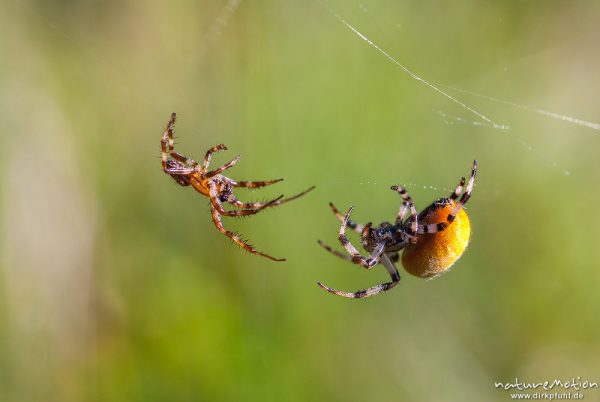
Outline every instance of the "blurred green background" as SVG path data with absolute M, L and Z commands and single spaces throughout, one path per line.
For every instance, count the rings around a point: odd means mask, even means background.
M 352 32 L 317 1 L 60 1 L 8 0 L 0 16 L 1 239 L 0 244 L 0 401 L 420 401 L 509 400 L 509 392 L 495 389 L 494 381 L 540 381 L 575 377 L 600 382 L 600 280 L 599 213 L 600 131 L 536 112 L 439 86 L 508 130 L 489 127 L 474 114 L 412 78 Z M 328 5 L 415 73 L 433 82 L 599 123 L 600 2 L 566 2 L 331 0 Z M 354 219 L 362 222 L 394 219 L 400 201 L 388 186 L 406 184 L 419 209 L 452 190 L 462 175 L 467 175 L 474 157 L 481 166 L 468 210 L 473 224 L 472 244 L 450 273 L 430 282 L 404 274 L 401 284 L 388 294 L 359 302 L 335 297 L 316 287 L 317 280 L 351 292 L 389 279 L 380 266 L 369 273 L 332 256 L 316 245 L 317 238 L 337 247 L 338 222 L 326 204 L 333 200 L 342 210 L 355 205 Z M 223 218 L 226 228 L 242 232 L 258 249 L 289 261 L 279 264 L 244 252 L 218 233 L 211 222 L 207 200 L 164 174 L 160 166 L 160 137 L 172 110 L 178 113 L 176 150 L 199 159 L 208 147 L 224 142 L 231 150 L 212 159 L 217 165 L 240 153 L 242 160 L 228 175 L 239 180 L 286 178 L 283 183 L 257 191 L 237 190 L 243 201 L 293 194 L 315 184 L 318 189 L 293 203 L 244 219 Z M 600 390 L 585 391 L 586 400 L 600 400 Z

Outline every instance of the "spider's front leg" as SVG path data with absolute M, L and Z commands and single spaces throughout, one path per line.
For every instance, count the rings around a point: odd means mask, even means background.
M 349 219 L 349 217 L 353 210 L 352 206 L 345 215 L 341 225 L 338 238 L 341 244 L 352 257 L 352 262 L 362 266 L 367 269 L 371 268 L 379 262 L 379 258 L 382 254 L 385 248 L 385 242 L 380 242 L 376 244 L 368 259 L 363 257 L 347 238 L 346 233 L 346 229 Z M 366 234 L 363 228 L 363 237 L 369 234 L 367 229 Z
M 409 218 L 410 222 L 409 233 L 407 236 L 404 230 L 401 234 L 403 240 L 414 244 L 417 240 L 416 236 L 418 231 L 418 217 L 417 213 L 412 197 L 409 196 L 403 186 L 392 186 L 391 189 L 398 192 L 401 196 L 403 200 L 403 202 L 399 210 L 398 215 L 396 221 L 396 225 L 401 225 L 408 210 L 410 210 L 410 214 Z
M 394 264 L 387 255 L 383 254 L 380 258 L 382 263 L 386 268 L 391 277 L 392 281 L 374 286 L 357 292 L 347 292 L 334 289 L 327 286 L 320 282 L 317 283 L 320 287 L 333 294 L 347 298 L 363 298 L 370 297 L 389 290 L 396 286 L 400 281 L 400 276 Z
M 174 151 L 174 140 L 173 136 L 176 117 L 176 113 L 173 112 L 161 139 L 162 160 L 163 170 L 169 174 L 190 174 L 194 172 L 195 168 L 198 163 L 192 159 L 190 159 Z M 176 170 L 168 166 L 168 156 L 187 166 L 185 168 L 181 167 Z
M 202 164 L 200 172 L 204 174 L 207 170 L 209 166 L 211 160 L 212 154 L 216 152 L 221 151 L 227 150 L 227 147 L 223 144 L 219 144 L 215 146 L 206 151 L 205 157 Z
M 162 167 L 165 172 L 170 174 L 168 171 L 168 167 L 167 163 L 168 157 L 172 154 L 173 150 L 173 130 L 176 118 L 176 114 L 172 113 L 169 121 L 161 139 L 161 151 Z
M 364 229 L 365 225 L 359 224 L 351 220 L 348 220 L 347 223 L 348 227 L 349 227 L 353 230 L 358 233 L 362 233 Z M 344 222 L 344 217 L 334 205 L 331 201 L 329 205 L 332 211 L 340 221 Z
M 234 158 L 234 159 L 222 166 L 216 169 L 203 174 L 204 178 L 208 179 L 213 177 L 232 167 L 239 162 L 240 158 L 239 154 L 238 156 Z
M 317 240 L 319 245 L 329 252 L 338 257 L 351 262 L 353 261 L 351 256 L 346 255 L 334 249 L 330 246 L 320 240 Z M 364 238 L 364 230 L 369 229 L 365 225 L 359 224 L 353 221 L 348 219 L 347 222 L 347 226 L 357 233 L 361 233 L 361 237 Z M 344 222 L 344 215 L 341 214 L 331 201 L 329 205 L 332 211 L 340 221 Z
M 340 258 L 350 262 L 354 262 L 352 256 L 345 254 L 333 249 L 333 248 L 322 241 L 317 239 L 318 244 L 322 247 L 327 251 Z M 371 228 L 371 222 L 366 225 L 359 225 L 364 228 L 361 232 L 361 239 L 364 247 L 366 247 L 367 241 L 367 237 Z M 342 218 L 343 220 L 343 215 Z
M 333 248 L 322 241 L 321 240 L 317 240 L 318 244 L 322 247 L 327 251 L 336 256 L 342 259 L 347 261 L 352 262 L 352 257 L 346 254 L 344 254 L 338 251 L 333 249 Z
M 315 188 L 315 186 L 313 186 L 308 189 L 300 193 L 282 200 L 282 196 L 277 198 L 277 199 L 265 202 L 243 202 L 239 200 L 231 192 L 227 197 L 227 202 L 239 208 L 258 208 L 262 209 L 266 207 L 274 207 L 293 200 L 298 198 L 309 192 Z
M 283 179 L 274 179 L 276 180 L 258 181 L 232 181 L 232 183 L 234 187 L 252 188 L 258 188 L 271 185 L 283 181 Z

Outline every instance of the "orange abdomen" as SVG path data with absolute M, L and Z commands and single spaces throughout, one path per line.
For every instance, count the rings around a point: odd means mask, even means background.
M 208 185 L 209 180 L 201 179 L 199 178 L 197 174 L 193 174 L 195 175 L 190 178 L 190 184 L 200 193 L 206 196 L 210 195 L 209 194 L 209 190 Z
M 435 233 L 418 235 L 417 243 L 408 245 L 404 250 L 402 256 L 402 263 L 406 271 L 413 275 L 424 278 L 439 276 L 451 267 L 460 257 L 468 246 L 471 230 L 469 218 L 465 210 L 461 208 L 454 220 L 445 230 Z M 440 207 L 430 213 L 419 222 L 419 224 L 430 224 L 444 222 L 455 204 L 453 201 L 448 204 Z

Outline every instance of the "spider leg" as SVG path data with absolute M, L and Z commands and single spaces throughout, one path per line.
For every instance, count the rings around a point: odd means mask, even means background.
M 224 209 L 219 198 L 216 188 L 213 184 L 209 184 L 209 197 L 211 204 L 211 206 L 215 208 L 220 215 L 227 216 L 246 216 L 256 214 L 264 209 L 269 207 L 280 200 L 284 196 L 282 195 L 266 203 L 260 207 L 256 209 L 250 209 L 234 210 L 228 211 Z
M 350 242 L 345 233 L 349 217 L 354 208 L 352 206 L 346 214 L 342 222 L 340 229 L 338 238 L 341 244 L 352 257 L 352 262 L 369 269 L 378 263 L 380 255 L 383 253 L 385 247 L 385 243 L 378 243 L 373 250 L 369 258 L 364 258 Z M 365 229 L 363 229 L 363 238 L 365 234 Z
M 476 175 L 478 166 L 477 160 L 474 160 L 470 178 L 466 188 L 459 201 L 458 200 L 458 204 L 460 204 L 460 207 L 467 203 L 471 196 L 471 195 L 474 185 Z
M 419 225 L 418 230 L 418 234 L 427 233 L 436 233 L 444 230 L 452 223 L 459 211 L 460 211 L 470 198 L 474 185 L 478 165 L 477 160 L 474 160 L 470 178 L 462 195 L 458 201 L 455 201 L 455 205 L 451 213 L 447 217 L 445 222 L 443 222 L 425 225 Z M 451 196 L 451 198 L 457 193 L 458 188 Z M 462 183 L 465 183 L 463 178 L 459 187 L 462 187 Z M 455 198 L 459 198 L 457 194 Z
M 167 161 L 168 157 L 173 151 L 173 130 L 176 118 L 176 113 L 173 112 L 161 139 L 161 151 L 162 166 L 164 171 L 168 173 Z
M 211 160 L 212 153 L 214 153 L 220 151 L 227 150 L 227 148 L 224 144 L 220 144 L 213 147 L 206 151 L 205 157 L 203 161 L 202 165 L 199 171 L 203 173 L 207 170 Z
M 240 246 L 249 252 L 253 254 L 259 255 L 274 261 L 285 261 L 285 259 L 281 259 L 275 258 L 267 254 L 261 252 L 257 250 L 253 247 L 245 242 L 240 236 L 233 232 L 226 230 L 223 225 L 218 210 L 211 204 L 211 214 L 214 224 L 219 231 L 223 234 L 228 237 Z
M 162 169 L 167 173 L 169 174 L 184 175 L 188 175 L 195 172 L 195 168 L 171 168 L 167 167 Z
M 412 243 L 416 243 L 416 236 L 418 229 L 418 217 L 416 209 L 413 201 L 411 196 L 407 194 L 406 189 L 402 186 L 392 186 L 391 189 L 398 192 L 402 198 L 403 202 L 399 210 L 398 215 L 396 221 L 396 225 L 401 224 L 403 222 L 406 212 L 410 210 L 410 215 L 407 222 L 410 221 L 409 237 L 408 235 L 405 239 L 403 235 L 404 240 L 408 240 Z
M 386 254 L 381 255 L 381 261 L 386 268 L 391 277 L 392 281 L 374 286 L 357 292 L 346 292 L 334 289 L 327 286 L 320 282 L 317 283 L 320 287 L 333 294 L 347 298 L 364 298 L 373 296 L 391 289 L 397 285 L 400 280 L 400 276 L 395 266 Z
M 214 170 L 208 172 L 203 175 L 207 179 L 219 174 L 235 165 L 240 160 L 240 156 L 238 156 L 232 160 L 224 165 Z
M 273 205 L 271 206 L 281 205 L 282 204 L 296 199 L 299 198 L 304 195 L 316 188 L 316 186 L 312 186 L 307 189 L 297 194 L 284 199 L 278 201 Z
M 336 256 L 344 260 L 352 262 L 352 257 L 348 255 L 342 253 L 336 250 L 335 250 L 320 240 L 318 240 L 318 244 L 321 246 L 326 250 Z
M 186 157 L 180 154 L 173 150 L 173 151 L 170 152 L 170 156 L 174 159 L 178 161 L 188 165 L 195 168 L 198 164 L 199 163 L 194 160 Z
M 174 151 L 174 140 L 173 138 L 174 126 L 176 118 L 176 113 L 173 112 L 161 139 L 162 160 L 163 170 L 170 174 L 188 174 L 193 172 L 193 169 L 179 170 L 169 169 L 167 166 L 167 155 L 178 161 L 193 167 L 195 167 L 198 163 L 192 159 L 190 159 Z
M 250 208 L 254 209 L 259 208 L 274 207 L 295 199 L 307 193 L 315 188 L 313 185 L 312 187 L 299 194 L 283 199 L 282 200 L 282 196 L 278 197 L 277 199 L 266 202 L 259 202 L 249 203 L 243 202 L 237 199 L 234 194 L 229 194 L 227 198 L 227 202 L 239 208 Z
M 238 199 L 234 195 L 230 193 L 227 197 L 226 201 L 231 204 L 238 208 L 246 209 L 247 208 L 252 209 L 265 208 L 266 205 L 273 206 L 278 205 L 274 203 L 282 198 L 280 195 L 277 199 L 265 202 L 243 202 Z
M 255 188 L 263 187 L 277 183 L 283 180 L 284 179 L 274 179 L 276 180 L 258 181 L 245 181 L 233 182 L 233 187 Z
M 462 177 L 460 183 L 449 197 L 450 199 L 455 200 L 461 195 L 464 189 L 465 181 L 465 177 Z
M 347 220 L 347 225 L 353 230 L 358 233 L 362 233 L 365 226 L 361 224 L 359 224 L 351 220 Z M 330 202 L 329 205 L 331 209 L 338 219 L 343 222 L 344 218 L 344 217 L 338 210 L 334 205 L 334 204 Z

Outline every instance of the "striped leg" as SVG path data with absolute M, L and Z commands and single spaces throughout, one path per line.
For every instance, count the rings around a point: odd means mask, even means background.
M 191 174 L 198 163 L 192 159 L 190 159 L 174 151 L 174 137 L 173 139 L 174 126 L 176 118 L 176 113 L 172 113 L 171 116 L 161 140 L 162 160 L 163 170 L 170 174 Z M 172 169 L 167 166 L 167 162 L 168 156 L 169 156 L 178 161 L 191 167 L 190 168 Z
M 232 194 L 227 195 L 227 202 L 233 205 L 238 208 L 245 209 L 262 209 L 268 207 L 273 207 L 281 204 L 283 194 L 275 199 L 269 201 L 263 202 L 243 202 L 238 199 Z
M 274 184 L 284 180 L 282 179 L 274 179 L 276 180 L 258 181 L 242 181 L 234 182 L 233 185 L 235 187 L 254 188 L 258 188 Z
M 470 178 L 464 191 L 461 191 L 462 195 L 458 201 L 455 201 L 455 205 L 451 212 L 447 217 L 445 222 L 436 223 L 427 225 L 419 225 L 418 232 L 419 234 L 426 233 L 434 233 L 445 230 L 448 225 L 452 223 L 458 213 L 468 201 L 470 199 L 474 184 L 478 166 L 477 160 L 474 160 Z M 450 197 L 454 200 L 458 198 L 459 188 L 463 187 L 464 183 L 464 177 L 457 188 Z
M 170 154 L 171 157 L 176 160 L 190 166 L 191 167 L 195 169 L 198 164 L 199 163 L 194 160 L 186 157 L 180 154 L 173 150 Z
M 164 171 L 168 173 L 168 168 L 167 163 L 168 157 L 173 151 L 173 131 L 176 118 L 176 113 L 173 112 L 161 139 L 161 151 L 162 166 Z
M 476 175 L 478 166 L 477 160 L 474 160 L 470 178 L 466 188 L 460 199 L 458 202 L 459 203 L 461 208 L 470 199 L 471 195 L 474 185 Z
M 206 172 L 209 166 L 211 159 L 212 154 L 216 152 L 221 151 L 227 150 L 227 148 L 224 144 L 220 144 L 213 147 L 208 150 L 207 151 L 201 167 L 201 171 L 202 173 Z
M 391 277 L 392 281 L 374 286 L 357 292 L 346 292 L 334 289 L 327 286 L 320 282 L 317 283 L 320 287 L 333 294 L 347 298 L 367 298 L 389 290 L 396 286 L 400 281 L 400 277 L 398 271 L 392 262 L 386 254 L 381 255 L 381 260 Z
M 347 220 L 347 225 L 353 230 L 358 233 L 362 233 L 364 229 L 364 225 L 360 224 L 358 224 L 351 220 Z M 334 205 L 334 204 L 330 202 L 329 205 L 331 209 L 338 219 L 343 222 L 344 221 L 344 217 L 338 210 Z
M 240 246 L 249 252 L 253 254 L 259 255 L 265 257 L 274 261 L 285 261 L 285 259 L 281 259 L 275 258 L 267 254 L 261 252 L 257 250 L 253 247 L 245 242 L 240 236 L 233 232 L 226 230 L 223 226 L 221 220 L 220 215 L 216 208 L 211 204 L 211 213 L 214 224 L 219 231 L 223 234 L 228 237 Z
M 280 205 L 284 203 L 298 198 L 307 193 L 315 188 L 315 186 L 313 186 L 308 189 L 300 193 L 282 200 L 282 196 L 278 197 L 277 199 L 266 202 L 262 202 L 246 203 L 242 202 L 236 198 L 233 194 L 230 194 L 227 199 L 227 202 L 239 208 L 251 208 L 253 209 L 258 208 L 262 209 L 268 207 L 274 207 Z
M 352 262 L 352 257 L 348 255 L 342 253 L 332 248 L 331 247 L 320 240 L 318 240 L 318 244 L 321 246 L 326 250 L 336 256 L 344 260 Z
M 450 196 L 449 198 L 453 200 L 455 200 L 463 193 L 465 182 L 465 177 L 462 177 L 460 182 L 459 184 Z
M 366 268 L 369 269 L 371 268 L 379 262 L 379 257 L 383 252 L 385 247 L 385 243 L 378 243 L 372 252 L 369 258 L 364 258 L 358 251 L 349 241 L 345 233 L 350 214 L 353 210 L 353 207 L 351 207 L 346 214 L 342 222 L 339 233 L 338 239 L 342 245 L 352 257 L 352 262 L 353 262 Z
M 240 160 L 240 156 L 238 156 L 232 160 L 224 165 L 216 169 L 203 174 L 204 178 L 208 179 L 215 176 L 232 167 Z
M 419 225 L 418 232 L 418 234 L 433 233 L 441 232 L 441 231 L 445 230 L 454 218 L 455 217 L 451 215 L 450 214 L 448 220 L 452 216 L 451 220 L 447 222 L 443 222 L 424 225 Z
M 409 233 L 408 237 L 403 235 L 405 235 L 404 231 L 402 234 L 403 236 L 403 240 L 408 241 L 412 243 L 416 243 L 416 236 L 418 229 L 418 217 L 416 209 L 413 201 L 411 196 L 407 194 L 406 189 L 402 186 L 392 186 L 391 189 L 398 192 L 402 198 L 403 202 L 399 210 L 396 221 L 396 225 L 401 224 L 404 220 L 404 218 L 407 212 L 410 211 L 410 215 L 407 221 L 407 224 L 410 220 Z
M 287 198 L 281 200 L 276 203 L 275 205 L 280 205 L 286 202 L 288 202 L 296 199 L 306 194 L 316 188 L 316 186 L 312 186 L 307 189 L 297 194 Z
M 228 211 L 224 209 L 219 198 L 215 185 L 211 183 L 209 186 L 209 197 L 212 207 L 216 209 L 219 214 L 225 216 L 246 216 L 256 214 L 264 209 L 269 207 L 280 200 L 284 196 L 282 195 L 266 203 L 260 207 L 256 209 L 248 209 L 234 210 Z

